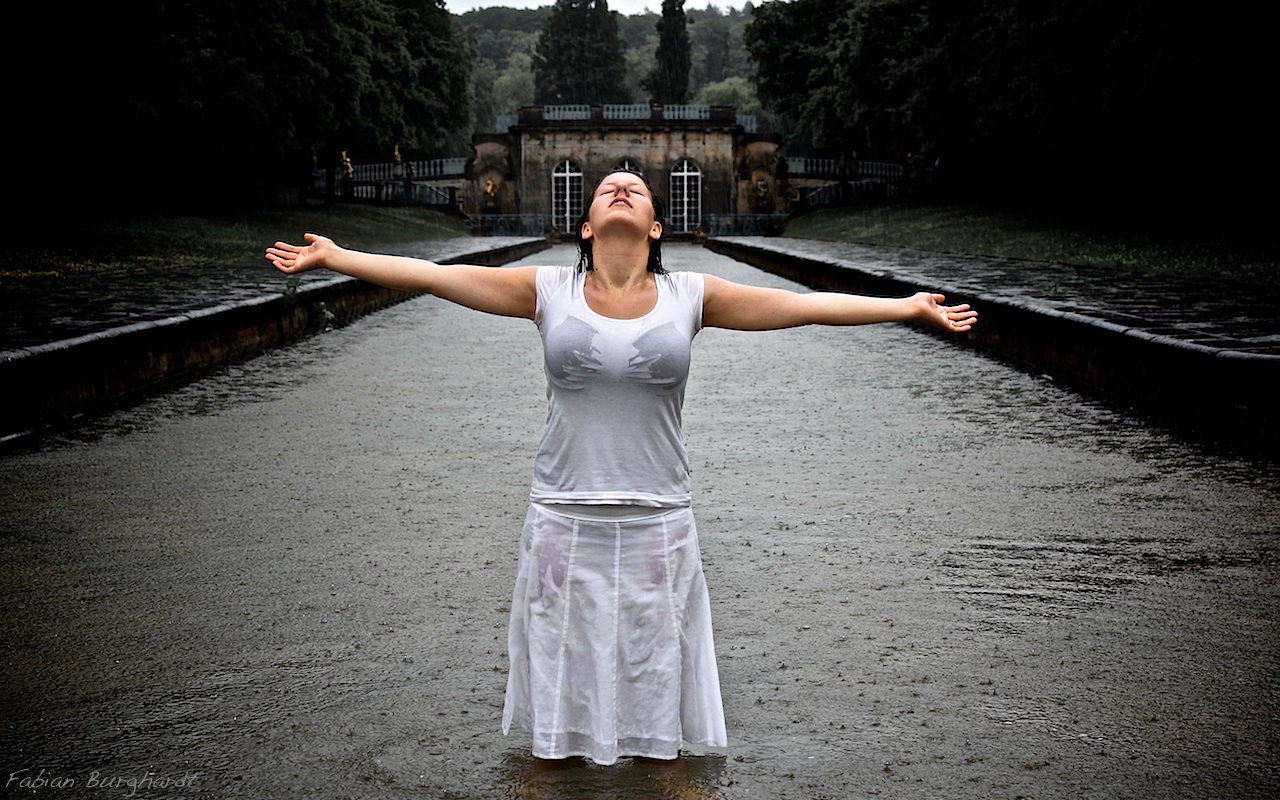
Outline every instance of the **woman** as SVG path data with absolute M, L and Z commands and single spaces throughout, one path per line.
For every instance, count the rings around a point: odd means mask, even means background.
M 289 275 L 321 267 L 394 288 L 424 291 L 473 309 L 535 321 L 543 340 L 549 404 L 547 423 L 535 460 L 530 506 L 523 532 L 509 634 L 510 669 L 502 729 L 515 724 L 532 730 L 534 757 L 550 760 L 582 755 L 604 765 L 626 756 L 675 759 L 682 741 L 724 747 L 726 736 L 711 632 L 709 604 L 690 503 L 690 476 L 680 423 L 692 338 L 705 325 L 750 331 L 814 324 L 851 325 L 895 321 L 923 321 L 950 331 L 967 331 L 977 319 L 968 306 L 940 306 L 943 296 L 924 292 L 899 300 L 832 293 L 802 293 L 740 285 L 706 274 L 666 272 L 661 263 L 664 206 L 640 174 L 618 169 L 599 181 L 575 233 L 581 255 L 577 268 L 443 266 L 422 260 L 349 251 L 310 233 L 302 247 L 277 242 L 266 257 Z

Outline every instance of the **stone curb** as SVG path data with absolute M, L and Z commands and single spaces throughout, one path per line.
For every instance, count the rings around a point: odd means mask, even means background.
M 119 407 L 160 389 L 170 388 L 337 325 L 343 325 L 369 313 L 412 298 L 417 293 L 388 289 L 347 277 L 310 283 L 298 289 L 230 304 L 198 309 L 162 320 L 142 322 L 41 345 L 0 352 L 0 443 L 10 442 L 64 426 L 84 416 Z M 444 259 L 441 263 L 471 263 L 496 266 L 550 247 L 546 240 L 533 240 Z
M 981 323 L 959 341 L 1036 372 L 1204 439 L 1247 451 L 1273 453 L 1280 442 L 1280 407 L 1275 390 L 1280 384 L 1280 356 L 1213 347 L 1110 321 L 1046 307 L 1031 300 L 981 293 L 860 268 L 847 263 L 821 260 L 743 242 L 712 239 L 706 245 L 715 251 L 813 288 L 878 295 L 901 296 L 928 288 L 946 294 L 949 303 L 969 303 L 981 311 Z

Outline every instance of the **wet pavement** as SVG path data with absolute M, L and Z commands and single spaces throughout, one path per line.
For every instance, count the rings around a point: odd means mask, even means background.
M 938 797 L 1267 798 L 1280 793 L 1280 514 L 1280 479 L 1273 465 L 1206 452 L 1060 386 L 903 326 L 698 335 L 686 413 L 698 522 L 712 602 L 731 745 L 676 762 L 541 770 L 528 757 L 528 734 L 500 735 L 507 615 L 533 454 L 546 410 L 539 341 L 529 322 L 483 316 L 424 296 L 0 456 L 0 611 L 6 621 L 0 670 L 0 773 L 11 796 L 80 797 L 608 797 L 757 798 Z M 796 287 L 695 246 L 670 245 L 668 263 L 741 281 Z M 532 258 L 541 264 L 572 261 L 563 247 Z
M 0 352 L 96 333 L 127 325 L 162 320 L 200 309 L 249 301 L 332 279 L 330 273 L 307 273 L 287 279 L 257 253 L 239 263 L 176 267 L 168 264 L 137 264 L 128 268 L 88 270 L 55 281 L 37 280 L 0 291 Z M 444 261 L 481 250 L 496 249 L 527 241 L 527 237 L 465 237 L 403 245 L 395 252 Z
M 849 266 L 880 275 L 891 276 L 923 287 L 945 286 L 972 298 L 994 297 L 1084 317 L 1208 347 L 1280 357 L 1280 287 L 1175 277 L 1126 270 L 945 254 L 875 246 L 785 238 L 729 237 L 725 240 Z

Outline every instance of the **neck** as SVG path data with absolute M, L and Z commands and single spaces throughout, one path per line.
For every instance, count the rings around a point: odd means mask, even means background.
M 613 289 L 625 289 L 635 285 L 640 285 L 647 279 L 648 271 L 647 267 L 649 254 L 647 239 L 638 246 L 632 245 L 619 246 L 597 241 L 593 247 L 593 267 L 594 279 Z

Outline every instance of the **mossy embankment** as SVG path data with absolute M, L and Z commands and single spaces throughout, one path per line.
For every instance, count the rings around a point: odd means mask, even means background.
M 64 218 L 56 225 L 45 219 L 39 232 L 21 229 L 0 246 L 0 287 L 61 279 L 82 280 L 110 278 L 111 274 L 213 264 L 238 264 L 261 261 L 265 248 L 280 238 L 300 242 L 305 231 L 321 232 L 347 246 L 366 248 L 391 246 L 398 242 L 464 237 L 469 233 L 461 220 L 433 211 L 407 207 L 333 205 L 206 215 L 127 214 L 96 213 L 91 217 Z
M 1168 225 L 1095 219 L 1048 212 L 968 205 L 918 203 L 894 203 L 822 209 L 789 220 L 784 235 L 800 238 L 873 244 L 929 251 L 1119 269 L 1180 278 L 1203 278 L 1269 285 L 1280 285 L 1280 262 L 1275 247 L 1264 244 L 1258 236 L 1246 237 L 1213 223 Z

